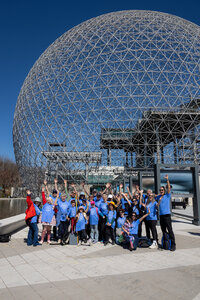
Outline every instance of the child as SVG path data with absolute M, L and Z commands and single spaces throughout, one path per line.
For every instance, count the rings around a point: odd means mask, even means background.
M 29 229 L 27 239 L 27 246 L 29 246 L 33 245 L 34 247 L 40 245 L 38 242 L 38 228 L 37 224 L 38 222 L 38 218 L 40 214 L 40 210 L 39 207 L 41 203 L 41 201 L 39 197 L 36 197 L 36 198 L 33 203 L 31 199 L 31 193 L 28 189 L 27 191 L 27 201 L 28 207 L 26 211 L 26 219 L 25 217 L 26 222 L 29 227 Z
M 70 220 L 71 228 L 71 232 L 72 234 L 75 230 L 76 218 L 75 220 L 76 214 L 76 203 L 75 199 L 72 198 L 70 202 L 71 202 L 71 206 L 70 204 L 68 212 L 68 218 L 66 219 Z
M 85 230 L 85 226 L 88 220 L 87 217 L 86 212 L 85 214 L 83 206 L 80 206 L 76 215 L 76 230 L 78 234 L 79 240 L 79 245 L 83 243 L 81 242 L 87 243 L 87 235 Z
M 116 212 L 114 209 L 115 209 L 115 203 L 111 201 L 109 204 L 108 209 L 109 207 L 108 213 L 106 217 L 106 224 L 105 235 L 105 239 L 104 246 L 106 246 L 108 244 L 109 240 L 110 237 L 112 241 L 112 245 L 116 244 L 115 243 L 115 235 L 114 230 L 115 228 Z
M 144 215 L 144 216 L 139 219 L 137 219 L 137 216 L 135 212 L 132 213 L 132 217 L 130 219 L 130 224 L 127 225 L 129 226 L 124 226 L 128 224 L 124 224 L 124 225 L 122 228 L 125 234 L 126 235 L 124 235 L 127 241 L 130 242 L 130 248 L 129 246 L 130 251 L 135 250 L 137 249 L 138 241 L 138 227 L 140 223 L 144 219 L 150 214 L 150 210 L 148 210 L 148 213 Z
M 95 208 L 95 203 L 96 202 L 92 201 L 90 202 L 91 206 L 88 212 L 89 212 L 89 220 L 91 232 L 90 237 L 91 235 L 91 239 L 93 243 L 97 243 L 98 241 L 99 236 L 98 231 L 99 214 L 99 210 L 96 206 Z
M 42 191 L 42 196 L 43 202 L 42 215 L 41 222 L 43 226 L 43 227 L 40 244 L 42 245 L 43 244 L 46 233 L 47 233 L 47 243 L 50 244 L 51 244 L 51 240 L 50 242 L 51 236 L 51 227 L 56 225 L 56 221 L 54 213 L 54 207 L 52 199 L 48 195 L 48 198 L 46 199 L 44 191 L 45 190 L 43 186 Z

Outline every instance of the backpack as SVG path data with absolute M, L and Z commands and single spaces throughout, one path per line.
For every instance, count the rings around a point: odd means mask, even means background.
M 96 212 L 99 220 L 98 208 L 96 207 L 95 206 L 96 210 Z M 91 212 L 91 207 L 90 210 Z
M 163 233 L 163 236 L 161 242 L 162 248 L 166 250 L 170 250 L 171 248 L 171 241 L 169 237 L 169 234 L 167 233 Z

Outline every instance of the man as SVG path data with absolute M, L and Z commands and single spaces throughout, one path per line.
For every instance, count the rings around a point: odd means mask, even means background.
M 163 235 L 167 235 L 165 234 L 168 233 L 171 240 L 171 251 L 175 251 L 176 249 L 175 237 L 173 232 L 171 218 L 171 192 L 171 188 L 170 183 L 168 177 L 168 175 L 165 176 L 165 177 L 167 181 L 167 189 L 165 192 L 165 188 L 163 185 L 160 189 L 160 193 L 156 198 L 156 199 L 158 202 L 160 217 L 160 224 Z

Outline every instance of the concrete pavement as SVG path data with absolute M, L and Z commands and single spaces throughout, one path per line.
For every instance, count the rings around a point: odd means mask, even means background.
M 108 245 L 106 247 L 99 243 L 92 246 L 73 246 L 47 245 L 46 243 L 38 247 L 27 247 L 23 240 L 27 235 L 27 228 L 14 235 L 10 243 L 0 244 L 0 299 L 78 299 L 124 299 L 128 297 L 139 299 L 200 299 L 200 228 L 191 224 L 192 222 L 177 218 L 173 220 L 173 227 L 175 232 L 177 245 L 177 251 L 173 252 L 168 251 L 154 250 L 146 248 L 138 248 L 136 252 L 131 252 L 119 246 Z M 161 237 L 159 225 L 158 227 L 159 236 Z

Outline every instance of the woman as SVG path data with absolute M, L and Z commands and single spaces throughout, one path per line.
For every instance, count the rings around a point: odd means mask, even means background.
M 119 244 L 120 244 L 119 239 L 119 238 L 122 234 L 122 228 L 125 222 L 126 218 L 124 214 L 124 209 L 119 209 L 119 217 L 117 219 L 116 238 L 116 243 Z
M 150 239 L 150 231 L 151 231 L 153 239 L 153 241 L 150 247 L 148 248 L 153 249 L 154 249 L 158 247 L 158 238 L 156 226 L 157 222 L 157 208 L 158 204 L 155 200 L 153 193 L 149 194 L 146 204 L 143 204 L 143 205 L 146 209 L 146 211 L 150 210 L 150 214 L 146 217 L 146 224 L 147 238 Z
M 106 222 L 105 235 L 105 239 L 104 246 L 106 246 L 108 244 L 109 240 L 110 237 L 112 241 L 112 245 L 116 244 L 115 243 L 115 235 L 114 231 L 115 227 L 116 214 L 115 207 L 115 203 L 111 201 L 109 204 L 108 209 L 108 213 L 106 217 Z
M 101 203 L 99 208 L 100 214 L 99 219 L 99 223 L 98 227 L 99 231 L 99 239 L 101 242 L 105 241 L 105 232 L 106 222 L 106 218 L 108 214 L 108 210 L 107 195 L 105 194 L 103 194 L 102 199 L 103 197 L 103 202 Z
M 124 226 L 122 228 L 124 232 L 124 235 L 126 239 L 130 244 L 130 248 L 129 246 L 130 251 L 138 249 L 137 248 L 139 239 L 138 236 L 138 227 L 141 222 L 150 214 L 150 209 L 147 214 L 146 214 L 142 217 L 139 219 L 137 219 L 137 216 L 135 212 L 133 212 L 131 217 L 130 217 L 128 221 L 131 223 L 127 227 L 125 223 Z
M 54 207 L 53 202 L 50 196 L 46 197 L 48 198 L 46 199 L 44 190 L 46 189 L 43 186 L 42 191 L 42 198 L 43 202 L 42 215 L 41 222 L 43 226 L 43 227 L 40 244 L 43 244 L 46 233 L 47 233 L 47 243 L 50 244 L 51 244 L 51 240 L 50 242 L 51 236 L 51 230 L 52 226 L 55 226 L 56 222 L 55 216 L 54 213 Z

